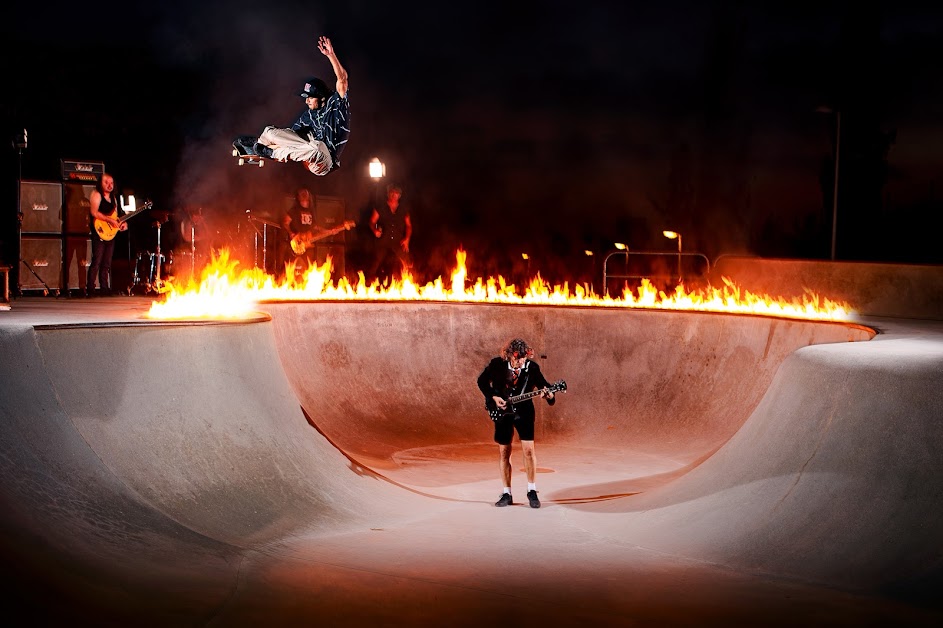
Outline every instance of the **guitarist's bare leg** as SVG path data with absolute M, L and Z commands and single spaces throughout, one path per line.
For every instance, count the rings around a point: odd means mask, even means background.
M 527 494 L 529 505 L 533 508 L 540 508 L 540 502 L 537 496 L 536 485 L 536 455 L 535 444 L 533 440 L 521 440 L 523 452 L 525 470 L 528 483 L 528 489 Z
M 511 493 L 511 480 L 512 470 L 510 460 L 512 449 L 512 444 L 499 444 L 499 467 L 501 476 L 503 483 L 503 492 L 501 497 L 495 505 L 501 507 L 511 505 L 513 501 Z
M 536 457 L 535 444 L 533 440 L 528 441 L 521 441 L 523 452 L 524 464 L 527 480 L 529 484 L 535 484 L 536 464 Z

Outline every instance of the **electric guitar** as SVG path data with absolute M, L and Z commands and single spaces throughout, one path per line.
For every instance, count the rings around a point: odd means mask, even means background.
M 290 245 L 293 252 L 297 255 L 302 255 L 313 242 L 332 236 L 342 231 L 351 229 L 355 226 L 355 222 L 348 220 L 337 227 L 327 230 L 312 231 L 299 233 L 292 237 L 290 241 Z
M 138 215 L 151 208 L 153 204 L 151 201 L 147 201 L 133 212 L 123 215 L 118 218 L 118 226 L 113 226 L 104 220 L 96 218 L 94 222 L 95 231 L 103 241 L 109 241 L 113 239 L 120 230 L 120 225 L 132 217 Z
M 504 416 L 516 413 L 514 404 L 540 395 L 544 393 L 567 392 L 567 385 L 564 380 L 560 380 L 544 388 L 508 398 L 504 409 L 498 408 L 492 398 L 490 399 L 485 404 L 490 416 L 493 421 L 496 421 Z

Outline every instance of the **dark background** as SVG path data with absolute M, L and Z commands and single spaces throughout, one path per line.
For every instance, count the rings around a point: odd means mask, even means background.
M 244 245 L 246 215 L 276 218 L 297 186 L 344 199 L 348 217 L 360 223 L 349 239 L 348 269 L 359 265 L 370 243 L 364 225 L 372 196 L 390 180 L 401 185 L 415 225 L 413 248 L 420 280 L 447 274 L 463 246 L 472 277 L 520 273 L 521 253 L 529 253 L 531 267 L 552 281 L 581 280 L 598 271 L 583 251 L 593 250 L 598 261 L 619 240 L 634 250 L 675 251 L 662 229 L 682 232 L 684 248 L 713 260 L 723 254 L 830 259 L 836 111 L 841 111 L 837 260 L 943 264 L 934 218 L 941 208 L 940 190 L 943 88 L 936 68 L 943 47 L 941 11 L 910 2 L 738 2 L 734 1 L 441 3 L 437 2 L 168 2 L 158 3 L 19 3 L 2 25 L 0 73 L 5 90 L 0 111 L 8 139 L 27 128 L 29 146 L 20 152 L 8 141 L 1 157 L 3 258 L 15 262 L 17 179 L 58 181 L 61 158 L 105 162 L 121 193 L 154 200 L 155 207 L 178 215 L 200 206 L 223 236 Z M 259 133 L 266 124 L 287 125 L 304 109 L 298 90 L 309 74 L 334 82 L 329 63 L 315 45 L 320 34 L 328 35 L 350 76 L 352 134 L 339 170 L 322 179 L 291 163 L 239 168 L 229 153 L 235 135 Z M 153 248 L 154 229 L 140 221 L 123 247 Z M 387 177 L 377 186 L 366 173 L 373 156 L 387 164 Z

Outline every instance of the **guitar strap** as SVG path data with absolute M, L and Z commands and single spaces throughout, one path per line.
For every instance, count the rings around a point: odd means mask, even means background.
M 530 362 L 526 361 L 522 369 L 524 375 L 523 380 L 520 387 L 516 387 L 512 392 L 512 396 L 517 396 L 515 395 L 522 394 L 526 389 L 527 384 L 529 377 L 529 366 Z

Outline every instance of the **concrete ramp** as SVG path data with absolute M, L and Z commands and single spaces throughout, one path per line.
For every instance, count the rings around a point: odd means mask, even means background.
M 7 480 L 2 487 L 6 554 L 44 580 L 51 578 L 65 595 L 114 598 L 116 607 L 128 606 L 134 616 L 152 603 L 167 613 L 155 592 L 179 590 L 183 615 L 211 613 L 231 595 L 244 551 L 288 538 L 297 531 L 314 529 L 323 534 L 357 525 L 369 516 L 372 521 L 394 518 L 415 496 L 390 494 L 388 485 L 352 463 L 311 428 L 286 383 L 274 351 L 270 322 L 247 324 L 109 324 L 0 328 L 4 373 L 0 409 L 0 471 Z
M 865 326 L 715 314 L 434 303 L 271 303 L 258 321 L 242 324 L 161 324 L 127 321 L 40 325 L 0 324 L 0 446 L 2 553 L 7 591 L 40 622 L 104 616 L 114 625 L 248 625 L 311 622 L 328 625 L 476 625 L 499 616 L 523 626 L 550 625 L 562 619 L 591 625 L 753 623 L 794 626 L 797 621 L 897 622 L 914 626 L 941 618 L 932 596 L 940 584 L 943 330 L 874 334 Z M 492 427 L 474 382 L 483 365 L 511 335 L 529 339 L 549 379 L 566 379 L 569 390 L 552 409 L 538 403 L 538 459 L 542 509 L 491 507 L 499 492 Z M 876 591 L 920 599 L 929 610 L 871 597 Z M 524 476 L 515 471 L 515 494 L 520 502 Z
M 737 431 L 763 397 L 777 368 L 790 353 L 806 345 L 870 339 L 874 332 L 859 326 L 757 317 L 598 308 L 550 308 L 492 305 L 400 303 L 267 304 L 273 316 L 279 356 L 299 401 L 318 428 L 346 454 L 396 481 L 430 493 L 456 496 L 456 485 L 472 483 L 466 496 L 482 490 L 474 481 L 488 480 L 489 494 L 494 491 L 495 450 L 492 425 L 474 380 L 509 337 L 524 336 L 534 347 L 548 380 L 566 380 L 568 388 L 552 409 L 538 401 L 538 462 L 544 474 L 563 470 L 543 483 L 547 499 L 580 500 L 644 490 L 710 455 Z
M 938 445 L 943 435 L 943 338 L 916 344 L 910 339 L 881 338 L 872 342 L 802 348 L 786 358 L 765 396 L 744 426 L 716 454 L 675 482 L 627 500 L 578 506 L 573 518 L 601 533 L 662 551 L 681 554 L 760 573 L 772 573 L 849 589 L 930 595 L 941 586 L 943 534 L 943 452 Z M 620 516 L 599 518 L 600 512 Z

